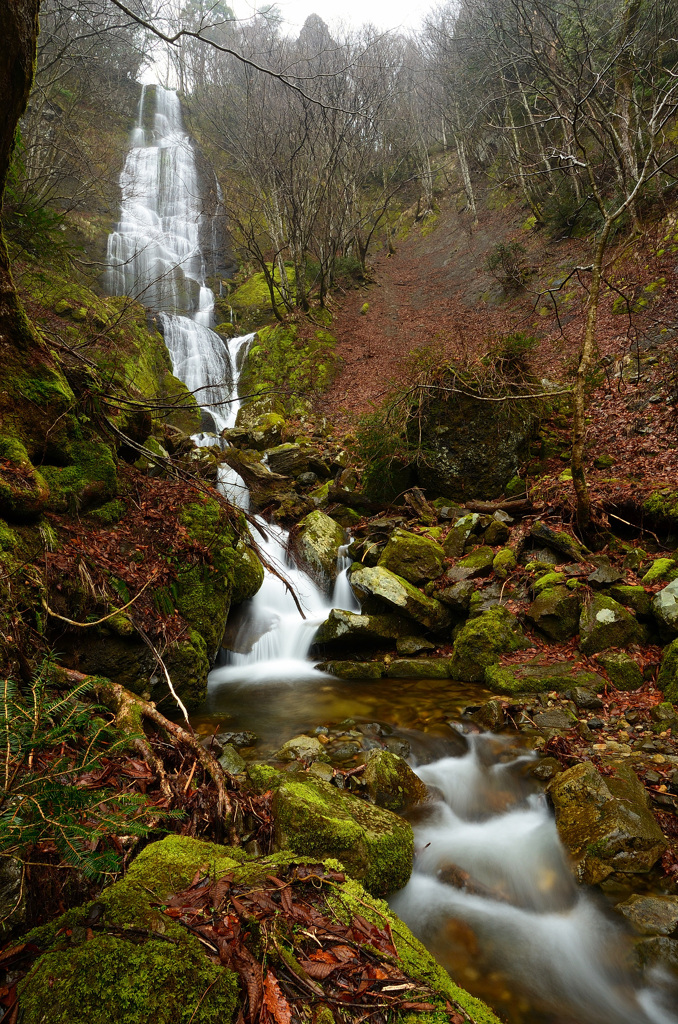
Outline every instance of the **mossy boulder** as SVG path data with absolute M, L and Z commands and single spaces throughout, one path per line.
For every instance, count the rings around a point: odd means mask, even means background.
M 556 691 L 563 692 L 575 687 L 581 687 L 598 692 L 603 690 L 606 680 L 596 673 L 576 669 L 575 665 L 569 662 L 551 663 L 540 655 L 527 661 L 506 665 L 492 664 L 485 669 L 484 680 L 486 687 L 494 692 L 510 695 Z
M 598 592 L 582 608 L 579 625 L 581 650 L 587 654 L 597 653 L 611 647 L 622 647 L 638 641 L 641 636 L 640 627 L 634 616 L 615 600 Z
M 383 662 L 332 661 L 331 661 L 315 665 L 318 669 L 338 678 L 356 680 L 368 680 L 381 678 L 384 673 L 385 667 Z
M 47 505 L 50 511 L 58 513 L 82 511 L 90 507 L 110 502 L 117 494 L 116 463 L 110 447 L 94 436 L 87 440 L 76 441 L 69 446 L 65 453 L 67 461 L 66 465 L 45 465 L 42 471 L 50 490 L 50 496 Z
M 376 805 L 400 814 L 407 808 L 426 801 L 428 797 L 427 787 L 412 770 L 404 759 L 389 751 L 377 749 L 370 751 L 361 780 L 366 789 L 371 801 Z
M 10 436 L 0 436 L 0 512 L 6 519 L 23 522 L 35 519 L 46 509 L 50 498 L 50 487 L 44 476 L 32 465 L 25 447 L 18 439 Z
M 651 617 L 651 606 L 652 596 L 641 586 L 637 586 L 620 584 L 616 584 L 609 588 L 609 595 L 621 604 L 632 609 L 639 620 L 645 620 Z
M 657 683 L 658 688 L 663 691 L 666 700 L 678 704 L 678 638 L 665 648 L 658 676 Z
M 432 589 L 431 595 L 451 609 L 455 614 L 463 616 L 467 614 L 470 606 L 470 602 L 475 590 L 475 586 L 472 581 L 461 580 L 463 581 L 454 582 L 439 589 Z
M 531 586 L 531 590 L 535 597 L 539 596 L 543 591 L 556 586 L 565 585 L 567 578 L 564 573 L 550 572 L 546 572 L 533 582 Z
M 498 662 L 503 654 L 512 653 L 528 646 L 517 619 L 503 606 L 497 606 L 484 612 L 477 617 L 466 622 L 460 629 L 455 640 L 449 671 L 451 677 L 469 682 L 482 682 L 487 667 Z
M 536 521 L 530 529 L 531 536 L 536 540 L 561 556 L 563 561 L 572 561 L 579 562 L 586 561 L 589 552 L 582 544 L 570 535 L 562 531 L 556 531 L 540 521 Z
M 492 567 L 494 573 L 498 578 L 503 579 L 507 578 L 516 567 L 516 560 L 514 552 L 510 548 L 506 547 L 500 549 L 496 554 L 493 560 Z
M 234 1017 L 239 998 L 238 975 L 205 957 L 203 946 L 193 934 L 161 913 L 159 907 L 168 896 L 189 886 L 197 870 L 204 867 L 221 876 L 236 869 L 242 856 L 223 847 L 173 836 L 147 847 L 133 862 L 125 878 L 102 893 L 97 900 L 103 907 L 104 930 L 88 934 L 87 907 L 68 912 L 63 918 L 32 933 L 32 942 L 45 951 L 20 985 L 21 1020 L 29 1024 L 119 1024 L 228 1024 Z M 134 932 L 125 934 L 125 929 L 141 929 L 145 938 Z
M 297 476 L 308 470 L 308 451 L 306 447 L 295 443 L 287 442 L 268 450 L 267 455 L 268 465 L 273 473 L 288 476 Z
M 391 534 L 377 564 L 416 585 L 436 578 L 441 574 L 446 553 L 441 546 L 433 540 L 425 536 L 418 535 L 402 529 L 396 528 Z
M 586 884 L 597 884 L 613 873 L 648 873 L 666 848 L 666 841 L 651 811 L 645 789 L 629 766 L 617 766 L 615 775 L 604 778 L 590 762 L 582 762 L 559 774 L 550 784 L 548 789 L 554 808 L 559 835 L 572 859 L 574 872 L 580 881 Z
M 596 660 L 606 671 L 615 687 L 619 690 L 630 692 L 637 690 L 643 685 L 643 674 L 637 663 L 628 655 L 622 652 L 606 652 L 597 655 Z
M 478 527 L 480 516 L 476 513 L 470 513 L 457 519 L 449 531 L 443 542 L 444 551 L 446 556 L 452 558 L 458 558 L 463 555 L 465 545 L 471 535 Z
M 578 595 L 564 586 L 550 586 L 540 592 L 535 601 L 531 604 L 526 613 L 526 618 L 541 632 L 554 641 L 562 642 L 577 634 L 579 628 L 580 606 Z M 547 574 L 551 577 L 558 574 Z
M 485 530 L 483 535 L 483 539 L 486 544 L 492 546 L 504 545 L 509 540 L 511 532 L 510 527 L 503 521 L 493 518 L 489 525 Z
M 332 582 L 337 576 L 337 564 L 339 548 L 344 542 L 344 531 L 336 522 L 320 510 L 312 512 L 301 521 L 295 545 L 296 551 L 302 564 L 308 567 L 315 576 Z
M 672 558 L 661 557 L 654 560 L 649 568 L 643 576 L 641 581 L 644 586 L 650 586 L 658 582 L 671 582 L 678 579 L 678 563 Z
M 674 580 L 656 594 L 652 601 L 652 613 L 657 622 L 661 635 L 668 640 L 678 634 L 678 580 Z
M 413 834 L 410 824 L 386 810 L 375 807 L 322 781 L 291 778 L 283 780 L 274 793 L 272 809 L 275 825 L 275 845 L 279 849 L 319 858 L 335 857 L 341 861 L 353 878 L 358 878 L 372 895 L 384 895 L 403 887 L 410 877 L 414 848 Z
M 397 613 L 400 613 L 432 630 L 442 630 L 449 626 L 451 619 L 449 610 L 438 601 L 425 595 L 406 580 L 381 566 L 369 567 L 359 566 L 351 570 L 350 581 L 356 593 L 362 598 L 376 598 Z
M 410 635 L 413 627 L 411 621 L 401 616 L 385 614 L 364 615 L 333 608 L 324 623 L 319 627 L 314 639 L 314 645 L 319 646 L 339 644 L 345 649 L 347 644 L 376 643 L 386 640 L 395 640 L 402 636 Z

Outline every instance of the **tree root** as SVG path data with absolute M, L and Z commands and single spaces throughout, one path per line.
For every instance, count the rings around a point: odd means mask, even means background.
M 124 734 L 131 737 L 133 747 L 141 757 L 156 772 L 162 793 L 168 800 L 172 800 L 173 795 L 165 767 L 161 759 L 155 753 L 143 733 L 143 720 L 149 721 L 159 728 L 170 740 L 188 747 L 205 773 L 213 782 L 217 790 L 219 822 L 225 825 L 231 824 L 233 815 L 231 801 L 226 790 L 226 774 L 211 753 L 202 746 L 194 735 L 176 723 L 172 722 L 159 712 L 153 703 L 145 700 L 118 684 L 102 678 L 85 675 L 75 670 L 62 668 L 61 670 L 70 682 L 77 683 L 87 680 L 92 682 L 96 698 L 114 713 L 116 727 Z M 229 827 L 229 840 L 236 846 L 238 841 L 233 829 Z

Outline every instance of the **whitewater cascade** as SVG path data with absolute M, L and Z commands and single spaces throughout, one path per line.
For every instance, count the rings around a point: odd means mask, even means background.
M 196 436 L 199 445 L 219 444 L 221 431 L 234 425 L 239 407 L 238 384 L 241 367 L 253 334 L 237 337 L 227 344 L 212 329 L 215 296 L 205 283 L 206 270 L 200 240 L 204 227 L 193 146 L 183 127 L 180 102 L 176 93 L 157 86 L 150 92 L 143 87 L 136 126 L 120 180 L 122 195 L 120 221 L 108 241 L 108 287 L 113 294 L 130 295 L 159 312 L 175 375 L 189 387 L 215 429 Z M 217 669 L 210 675 L 210 686 L 234 681 L 291 680 L 313 672 L 306 659 L 315 631 L 334 605 L 307 575 L 287 558 L 288 533 L 257 519 L 266 538 L 259 541 L 266 556 L 294 588 L 306 618 L 302 618 L 291 593 L 280 578 L 268 572 L 257 596 L 243 610 L 243 635 L 236 638 L 235 649 L 246 651 L 229 655 L 230 666 Z M 223 465 L 219 471 L 218 485 L 223 494 L 242 508 L 248 508 L 248 491 L 238 473 Z M 348 563 L 344 549 L 340 555 L 339 577 L 335 589 L 342 608 L 357 608 L 346 574 Z M 155 111 L 149 128 L 148 101 L 155 96 Z
M 506 758 L 506 738 L 484 734 L 469 737 L 470 745 L 466 756 L 445 758 L 417 769 L 417 774 L 439 797 L 415 826 L 415 868 L 408 886 L 390 900 L 392 908 L 444 961 L 452 961 L 450 922 L 468 926 L 480 945 L 481 970 L 504 971 L 540 1011 L 577 1024 L 675 1024 L 675 981 L 656 971 L 650 987 L 640 988 L 629 973 L 629 945 L 622 928 L 589 893 L 576 886 L 544 796 L 527 783 L 525 769 L 535 754 Z

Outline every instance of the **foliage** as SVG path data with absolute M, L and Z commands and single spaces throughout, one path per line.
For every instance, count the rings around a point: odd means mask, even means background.
M 13 679 L 0 680 L 0 747 L 2 751 L 0 813 L 0 856 L 31 864 L 56 856 L 92 879 L 113 875 L 121 868 L 120 836 L 146 836 L 161 817 L 177 816 L 177 812 L 160 811 L 140 795 L 98 788 L 106 764 L 126 743 L 92 703 L 85 699 L 93 684 L 85 681 L 63 693 L 49 683 L 49 661 L 27 687 L 21 689 Z
M 490 250 L 485 263 L 486 269 L 506 288 L 520 289 L 524 287 L 530 272 L 525 260 L 525 249 L 518 241 L 512 241 L 507 243 L 501 242 L 497 244 Z

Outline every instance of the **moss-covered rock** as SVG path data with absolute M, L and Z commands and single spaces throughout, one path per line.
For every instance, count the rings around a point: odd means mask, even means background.
M 563 557 L 563 560 L 580 562 L 585 561 L 589 551 L 570 535 L 562 531 L 556 531 L 539 520 L 529 529 L 532 537 L 559 555 Z
M 651 595 L 641 586 L 616 584 L 609 588 L 609 595 L 621 604 L 634 610 L 639 620 L 648 619 L 651 615 Z
M 289 395 L 275 411 L 287 415 L 305 415 L 308 410 L 308 398 L 327 390 L 338 370 L 339 362 L 336 352 L 336 339 L 327 329 L 306 325 L 303 334 L 296 324 L 278 324 L 260 329 L 255 343 L 250 346 L 244 361 L 241 374 L 241 390 L 248 394 L 255 394 L 277 389 L 281 393 Z
M 360 880 L 366 889 L 374 895 L 383 895 L 403 887 L 410 877 L 413 854 L 413 833 L 409 824 L 388 811 L 374 807 L 321 781 L 290 779 L 282 782 L 274 793 L 273 808 L 276 848 L 314 857 L 336 857 L 344 864 L 351 876 Z
M 333 608 L 324 624 L 319 627 L 314 639 L 314 645 L 321 646 L 339 644 L 345 649 L 347 644 L 375 643 L 385 640 L 393 640 L 411 634 L 413 626 L 411 620 L 395 615 L 364 615 Z
M 595 594 L 590 601 L 584 604 L 581 613 L 579 626 L 580 630 L 580 647 L 585 654 L 592 654 L 613 647 L 621 647 L 640 640 L 640 627 L 634 616 L 615 600 L 602 594 Z
M 385 667 L 383 662 L 330 661 L 318 664 L 316 668 L 342 679 L 364 680 L 381 678 L 384 673 Z
M 344 531 L 336 522 L 320 510 L 312 512 L 301 521 L 295 547 L 301 562 L 311 570 L 315 576 L 332 582 L 337 576 L 337 563 L 339 548 L 344 542 Z
M 372 803 L 397 813 L 402 813 L 405 809 L 425 801 L 428 797 L 427 787 L 412 770 L 404 759 L 386 750 L 375 749 L 370 752 L 361 778 Z
M 458 558 L 463 555 L 465 545 L 471 535 L 478 527 L 480 516 L 476 513 L 471 513 L 457 519 L 454 524 L 450 529 L 443 543 L 444 552 L 447 557 Z
M 531 589 L 535 597 L 539 596 L 542 592 L 552 587 L 563 585 L 567 582 L 567 578 L 563 573 L 551 572 L 546 572 L 532 583 Z
M 402 529 L 395 528 L 381 554 L 378 565 L 415 584 L 419 584 L 436 578 L 441 574 L 446 553 L 441 546 L 433 540 L 425 536 L 421 536 Z
M 649 568 L 642 577 L 642 582 L 644 586 L 650 586 L 655 583 L 660 582 L 671 582 L 678 579 L 678 563 L 672 558 L 661 557 L 654 560 Z
M 451 619 L 448 609 L 435 599 L 427 597 L 406 580 L 382 567 L 367 567 L 360 566 L 352 568 L 350 579 L 352 585 L 357 594 L 363 597 L 376 598 L 395 611 L 405 615 L 429 629 L 441 630 L 449 626 Z
M 578 595 L 564 586 L 551 586 L 542 590 L 526 612 L 526 618 L 540 631 L 551 639 L 561 642 L 577 634 L 579 628 L 580 606 Z M 558 574 L 547 574 L 553 576 Z
M 666 640 L 678 635 L 678 580 L 674 580 L 656 594 L 652 601 L 651 611 L 659 627 L 660 633 Z
M 658 676 L 657 683 L 659 689 L 663 691 L 665 699 L 678 704 L 678 638 L 665 648 Z
M 50 487 L 44 476 L 32 465 L 25 447 L 15 436 L 0 436 L 0 513 L 7 519 L 22 522 L 36 519 L 46 508 L 50 498 Z
M 450 659 L 440 658 L 423 657 L 416 659 L 397 659 L 389 663 L 384 674 L 389 678 L 418 679 L 439 679 L 448 678 L 450 674 Z
M 605 652 L 597 655 L 596 660 L 605 670 L 616 688 L 623 691 L 635 691 L 643 685 L 643 674 L 637 663 L 628 655 L 624 653 Z
M 481 578 L 491 575 L 495 555 L 493 549 L 486 545 L 477 548 L 473 551 L 459 560 L 453 571 L 464 575 L 464 578 Z
M 563 692 L 575 687 L 581 687 L 598 692 L 603 690 L 606 679 L 595 673 L 577 670 L 575 664 L 570 662 L 550 663 L 540 655 L 528 661 L 504 665 L 495 664 L 487 667 L 484 674 L 485 686 L 495 692 L 511 695 L 556 691 Z
M 500 549 L 496 554 L 493 560 L 492 567 L 494 574 L 501 579 L 506 579 L 516 567 L 516 560 L 514 552 L 510 548 L 506 547 Z
M 159 911 L 159 907 L 170 894 L 189 886 L 197 870 L 204 867 L 221 876 L 237 867 L 241 857 L 222 847 L 173 836 L 147 847 L 133 862 L 125 878 L 103 892 L 97 901 L 103 906 L 103 930 L 88 934 L 86 923 L 88 907 L 73 911 L 31 935 L 37 947 L 46 950 L 20 985 L 21 1015 L 25 1024 L 42 1024 L 47 1019 L 55 1024 L 170 1024 L 175 1023 L 226 1024 L 233 1019 L 239 996 L 238 975 L 207 958 L 198 939 Z M 133 932 L 125 936 L 125 928 L 140 928 L 145 938 Z
M 114 498 L 117 492 L 116 464 L 110 447 L 94 436 L 89 439 L 73 442 L 67 450 L 67 465 L 52 465 L 44 466 L 42 471 L 50 490 L 50 496 L 47 504 L 50 511 L 59 513 L 80 511 L 92 506 L 108 503 Z
M 558 775 L 549 785 L 549 793 L 554 807 L 559 834 L 573 861 L 573 867 L 578 879 L 586 884 L 597 884 L 613 873 L 646 873 L 652 868 L 666 847 L 666 841 L 650 809 L 644 788 L 629 766 L 618 766 L 614 776 L 603 778 L 590 762 L 582 762 Z
M 517 620 L 504 606 L 497 606 L 466 622 L 459 631 L 454 643 L 453 655 L 449 669 L 451 677 L 469 682 L 482 682 L 487 667 L 498 662 L 503 654 L 512 653 L 528 645 Z

